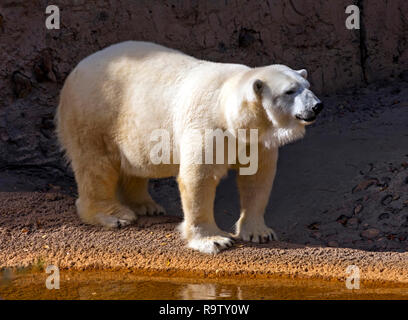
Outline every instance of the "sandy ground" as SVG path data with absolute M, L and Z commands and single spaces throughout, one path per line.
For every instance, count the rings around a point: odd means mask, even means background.
M 348 265 L 355 264 L 359 266 L 363 279 L 380 281 L 391 280 L 407 283 L 408 253 L 384 252 L 369 253 L 359 250 L 305 246 L 279 242 L 261 245 L 238 243 L 231 249 L 215 256 L 210 256 L 198 253 L 186 248 L 174 228 L 181 219 L 174 217 L 147 217 L 139 220 L 139 224 L 115 231 L 81 224 L 75 212 L 73 197 L 56 193 L 4 193 L 0 194 L 1 209 L 0 248 L 0 266 L 5 267 L 41 266 L 51 264 L 70 269 L 130 269 L 148 274 L 163 274 L 182 276 L 192 275 L 203 277 L 231 276 L 238 277 L 267 277 L 275 274 L 343 279 L 346 275 L 345 271 Z
M 231 249 L 216 256 L 209 256 L 186 249 L 175 228 L 182 214 L 176 183 L 173 179 L 151 181 L 152 196 L 167 209 L 168 216 L 140 219 L 137 225 L 114 231 L 81 224 L 74 209 L 75 189 L 70 179 L 56 179 L 39 168 L 10 169 L 0 172 L 0 268 L 7 267 L 42 266 L 51 263 L 70 269 L 125 269 L 146 274 L 210 277 L 271 277 L 275 275 L 336 279 L 345 279 L 347 266 L 354 264 L 360 268 L 362 280 L 408 282 L 408 83 L 401 81 L 391 85 L 375 84 L 366 89 L 347 92 L 341 95 L 324 97 L 327 108 L 316 124 L 309 128 L 306 139 L 281 148 L 278 172 L 266 215 L 267 224 L 275 229 L 282 241 L 261 245 L 238 243 Z M 238 216 L 238 197 L 234 182 L 234 175 L 230 174 L 219 186 L 215 205 L 216 220 L 222 229 L 230 230 Z

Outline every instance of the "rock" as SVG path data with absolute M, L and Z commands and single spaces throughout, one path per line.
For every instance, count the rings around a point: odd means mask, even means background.
M 361 182 L 356 186 L 353 188 L 352 193 L 354 193 L 360 191 L 365 190 L 371 186 L 379 183 L 378 179 L 374 178 L 370 178 L 372 179 L 365 180 Z
M 17 71 L 13 73 L 12 77 L 12 81 L 14 85 L 14 92 L 18 99 L 19 98 L 23 98 L 25 97 L 31 92 L 32 88 L 32 84 L 30 79 L 25 75 L 18 71 Z
M 47 73 L 47 78 L 52 82 L 57 82 L 57 79 L 54 72 L 52 71 L 51 71 Z
M 46 81 L 48 80 L 52 82 L 56 82 L 57 80 L 56 76 L 53 69 L 53 61 L 52 56 L 50 52 L 45 50 L 41 54 L 41 55 L 38 59 L 37 63 L 33 66 L 33 72 L 35 76 L 37 81 L 40 82 Z
M 379 230 L 374 228 L 364 230 L 361 234 L 361 236 L 368 239 L 373 239 L 379 235 L 380 233 L 380 231 Z
M 381 201 L 381 203 L 382 205 L 386 206 L 392 202 L 393 200 L 393 195 L 389 194 L 385 196 L 384 196 Z
M 354 209 L 354 214 L 359 214 L 363 209 L 364 208 L 362 204 L 358 204 Z
M 359 223 L 359 219 L 355 217 L 351 218 L 347 221 L 347 226 L 357 226 Z
M 378 219 L 381 220 L 388 219 L 390 215 L 388 214 L 390 213 L 383 213 L 379 215 Z
M 333 240 L 334 241 L 329 241 L 328 244 L 329 247 L 338 247 L 338 242 Z
M 314 222 L 307 226 L 308 229 L 313 230 L 319 230 L 319 227 L 320 223 L 318 222 Z
M 48 193 L 45 195 L 45 199 L 48 201 L 54 201 L 59 200 L 59 198 L 58 194 L 52 193 Z
M 341 215 L 335 220 L 339 223 L 343 225 L 346 225 L 348 220 L 348 217 L 344 215 Z

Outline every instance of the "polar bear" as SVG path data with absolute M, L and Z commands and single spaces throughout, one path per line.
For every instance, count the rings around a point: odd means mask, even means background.
M 266 242 L 277 238 L 275 232 L 264 223 L 264 213 L 275 176 L 278 154 L 278 147 L 303 137 L 306 125 L 311 124 L 323 107 L 322 103 L 309 89 L 306 69 L 296 71 L 284 65 L 276 65 L 254 68 L 239 64 L 216 63 L 196 59 L 181 52 L 149 42 L 128 41 L 110 46 L 83 59 L 68 76 L 62 89 L 56 116 L 57 135 L 74 172 L 79 194 L 76 204 L 78 214 L 85 223 L 102 225 L 109 228 L 125 226 L 136 220 L 138 216 L 164 213 L 164 209 L 152 199 L 148 192 L 148 178 L 177 177 L 185 217 L 179 228 L 189 247 L 205 253 L 216 253 L 231 246 L 235 239 L 256 242 Z M 217 184 L 229 169 L 238 169 L 242 165 L 228 163 L 202 164 L 191 161 L 193 154 L 204 146 L 186 138 L 189 129 L 222 129 L 236 136 L 236 131 L 240 129 L 256 129 L 258 134 L 258 160 L 256 173 L 249 175 L 237 175 L 241 211 L 234 235 L 218 229 L 214 219 L 213 208 Z M 171 142 L 179 146 L 179 163 L 154 164 L 150 157 L 151 141 L 149 137 L 154 130 L 163 128 L 171 132 Z

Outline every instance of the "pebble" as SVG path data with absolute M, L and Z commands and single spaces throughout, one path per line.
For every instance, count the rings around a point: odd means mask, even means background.
M 356 186 L 353 188 L 352 193 L 359 192 L 357 191 L 365 190 L 371 186 L 378 183 L 379 182 L 378 179 L 369 179 L 361 182 Z
M 362 204 L 358 204 L 354 209 L 354 214 L 359 214 L 363 209 L 364 208 Z
M 391 194 L 387 194 L 389 195 L 384 196 L 381 201 L 381 204 L 385 206 L 391 203 L 393 199 L 393 196 Z
M 351 218 L 347 221 L 347 225 L 354 226 L 358 225 L 359 221 L 358 218 L 353 217 L 355 218 Z
M 338 247 L 338 242 L 336 241 L 329 241 L 328 244 L 329 247 Z
M 381 220 L 388 219 L 389 217 L 389 213 L 383 213 L 379 215 L 378 219 Z
M 57 194 L 53 193 L 48 193 L 45 195 L 45 199 L 49 201 L 54 201 L 59 200 L 59 196 Z
M 307 226 L 308 229 L 313 230 L 319 230 L 319 224 L 321 223 L 315 222 Z
M 370 228 L 370 229 L 365 230 L 361 233 L 361 237 L 362 235 L 363 237 L 368 239 L 372 239 L 376 237 L 380 234 L 380 232 L 379 230 L 374 228 Z
M 348 217 L 344 215 L 341 215 L 335 220 L 339 223 L 343 225 L 346 225 L 348 220 Z

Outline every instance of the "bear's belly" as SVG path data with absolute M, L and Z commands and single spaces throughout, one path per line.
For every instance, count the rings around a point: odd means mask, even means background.
M 146 166 L 142 168 L 140 167 L 131 167 L 128 173 L 134 176 L 148 178 L 164 178 L 173 177 L 178 175 L 179 167 L 178 165 L 152 165 L 150 166 Z
M 121 168 L 126 174 L 138 177 L 149 178 L 165 178 L 170 177 L 177 176 L 179 171 L 179 164 L 166 164 L 168 163 L 155 164 L 150 161 L 150 159 L 137 159 L 137 161 L 132 161 L 123 157 L 121 163 Z

